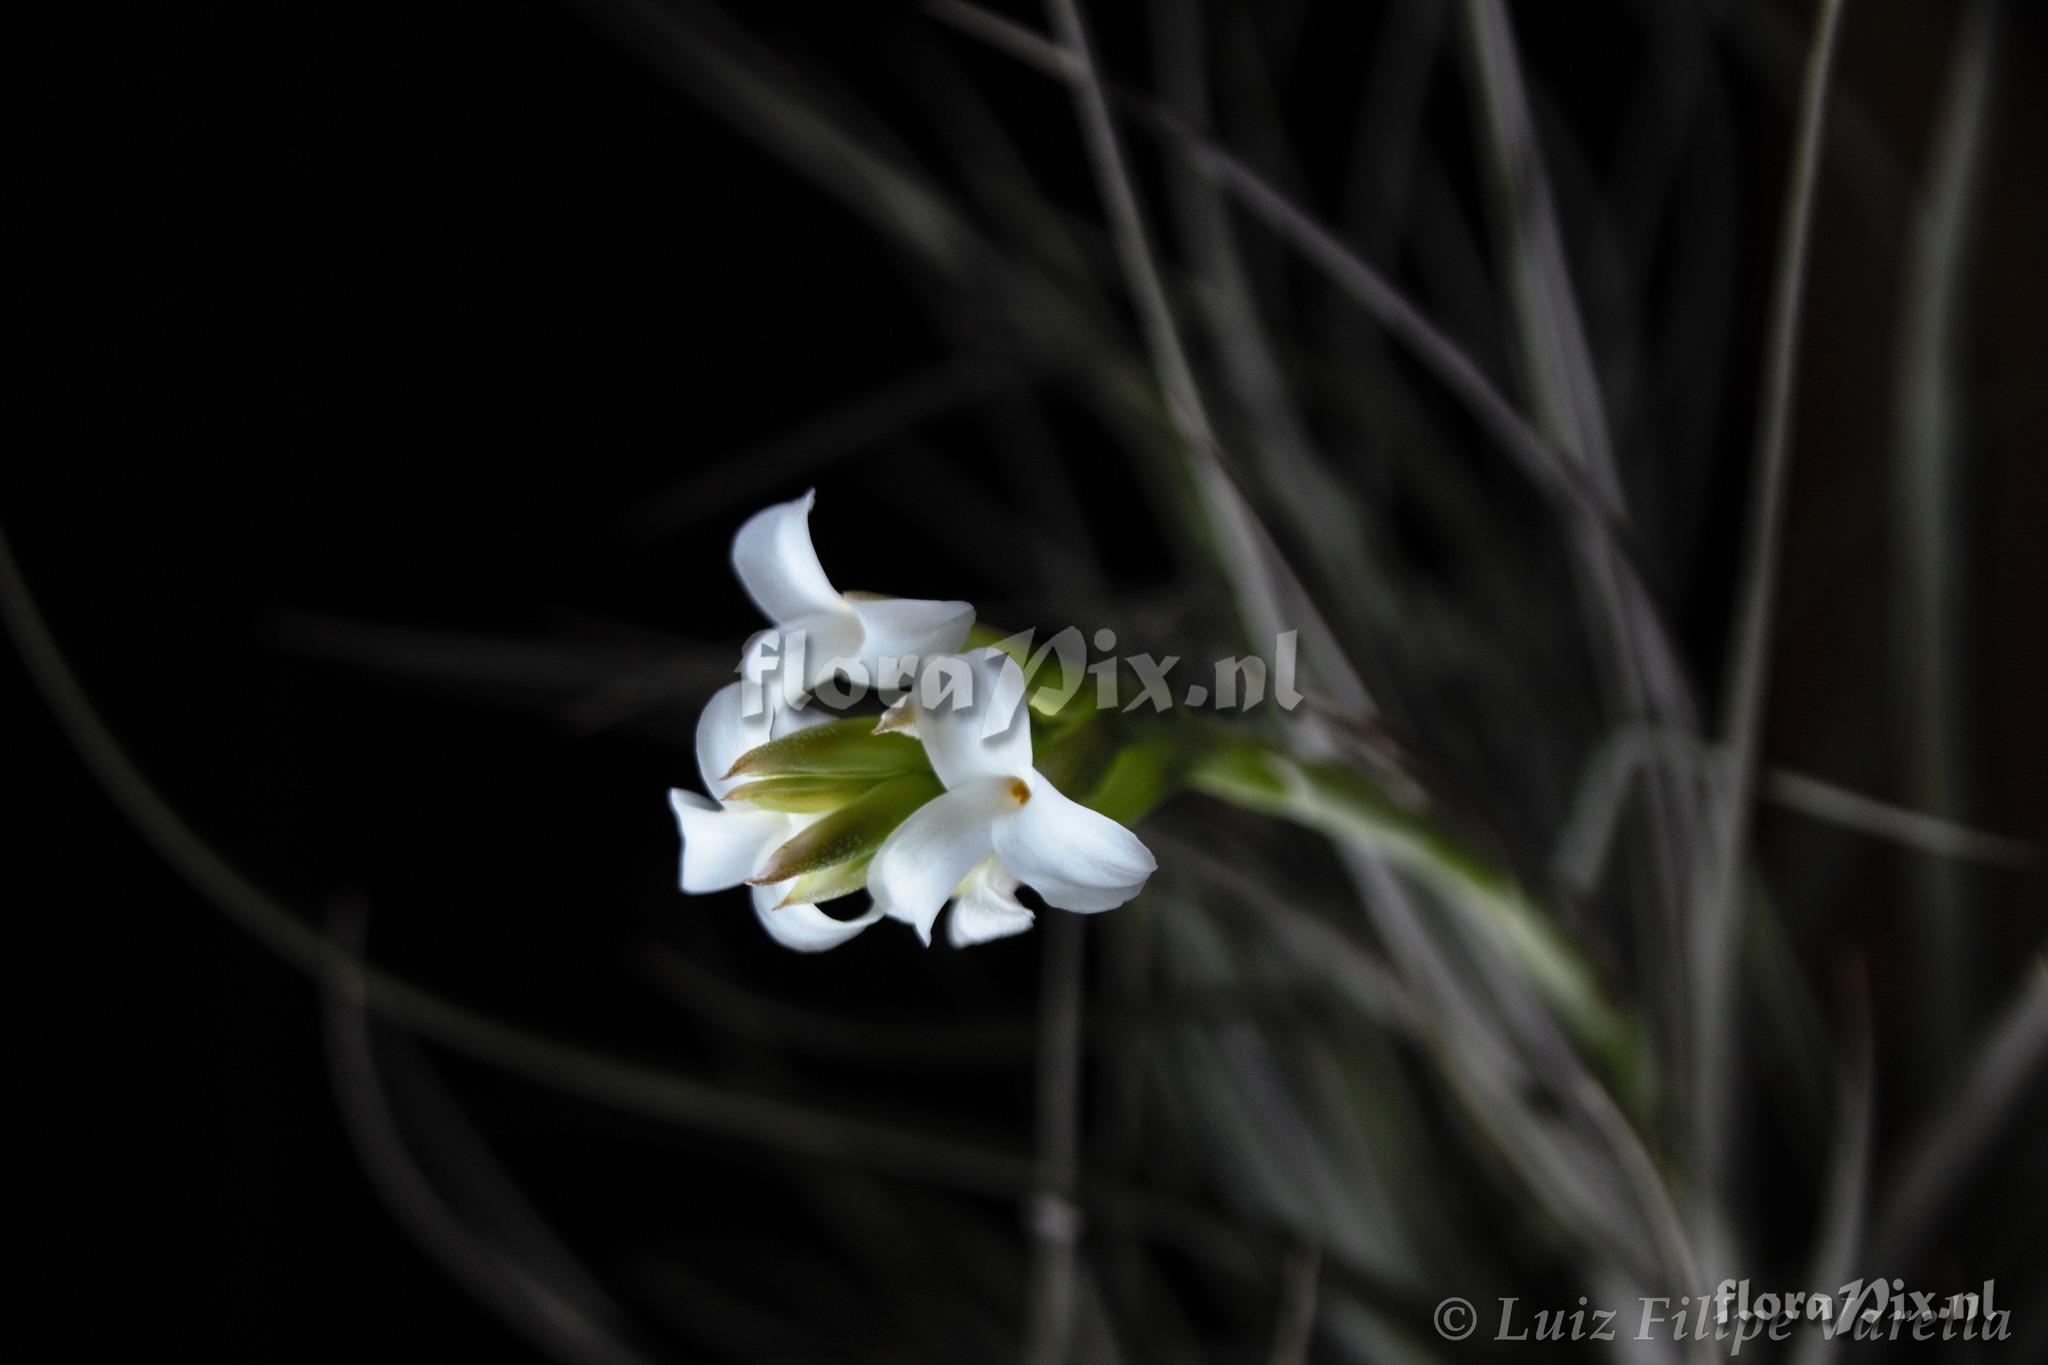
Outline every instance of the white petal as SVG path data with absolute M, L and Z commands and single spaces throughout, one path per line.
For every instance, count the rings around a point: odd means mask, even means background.
M 994 847 L 1006 870 L 1039 892 L 1048 904 L 1071 911 L 1090 912 L 1111 909 L 1135 897 L 1156 867 L 1156 858 L 1136 836 L 1115 821 L 1066 797 L 1040 774 L 1030 774 L 1030 799 L 1021 807 L 996 819 L 992 833 Z
M 837 609 L 843 601 L 818 561 L 807 523 L 815 497 L 814 490 L 793 501 L 769 507 L 751 517 L 734 536 L 731 561 L 744 588 L 764 614 L 772 621 L 783 625 L 799 617 Z
M 887 837 L 868 868 L 868 889 L 881 912 L 914 925 L 923 941 L 929 945 L 932 925 L 954 889 L 991 848 L 990 825 L 994 815 L 1015 805 L 1004 780 L 989 779 L 947 791 L 915 811 Z
M 714 798 L 721 798 L 738 780 L 727 781 L 724 776 L 741 755 L 773 737 L 777 697 L 772 689 L 734 682 L 716 692 L 701 714 L 696 731 L 696 754 L 704 787 Z M 744 715 L 748 702 L 752 701 L 757 714 Z
M 819 952 L 834 948 L 854 937 L 883 916 L 878 909 L 870 908 L 863 916 L 842 922 L 811 904 L 780 904 L 793 884 L 793 880 L 769 886 L 751 887 L 754 911 L 769 935 L 784 946 L 800 952 Z
M 965 602 L 891 598 L 847 599 L 864 630 L 859 654 L 875 686 L 888 681 L 881 676 L 881 660 L 923 659 L 960 650 L 975 619 L 974 607 Z
M 997 860 L 993 856 L 982 859 L 959 885 L 948 917 L 947 938 L 954 947 L 965 947 L 1014 935 L 1028 930 L 1033 924 L 1034 914 L 1016 899 L 1017 880 L 1004 871 Z
M 692 894 L 721 890 L 740 884 L 755 873 L 770 852 L 795 833 L 796 826 L 789 816 L 780 813 L 720 808 L 716 803 L 688 791 L 670 790 L 670 800 L 682 836 L 681 889 Z
M 844 718 L 813 701 L 807 701 L 800 709 L 779 704 L 775 707 L 772 726 L 773 735 L 778 738 L 785 735 Z
M 918 733 L 936 774 L 948 788 L 990 777 L 1029 779 L 1032 756 L 1029 720 L 1024 707 L 1024 674 L 1014 659 L 991 648 L 964 656 L 972 686 L 965 706 L 958 705 L 959 698 L 948 694 L 935 707 L 921 704 L 933 698 L 921 696 L 917 713 Z
M 815 689 L 817 682 L 837 671 L 835 664 L 859 658 L 862 632 L 858 617 L 849 608 L 842 608 L 801 616 L 754 635 L 746 643 L 740 666 L 743 677 L 768 689 L 785 705 Z

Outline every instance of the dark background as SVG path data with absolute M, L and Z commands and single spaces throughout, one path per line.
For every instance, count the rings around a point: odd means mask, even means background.
M 188 823 L 310 921 L 366 905 L 373 956 L 466 1002 L 561 1036 L 685 1069 L 746 1072 L 747 1051 L 663 994 L 648 943 L 790 996 L 888 1018 L 1024 1028 L 1037 978 L 1033 940 L 920 958 L 878 932 L 823 960 L 793 960 L 765 941 L 737 899 L 679 899 L 663 788 L 692 780 L 688 725 L 752 615 L 724 569 L 727 536 L 750 507 L 808 486 L 749 466 L 762 442 L 948 353 L 903 263 L 846 214 L 712 118 L 572 4 L 428 2 L 390 5 L 109 7 L 52 46 L 69 79 L 38 122 L 80 137 L 69 152 L 44 143 L 55 190 L 36 203 L 53 241 L 27 268 L 63 300 L 33 341 L 65 396 L 0 474 L 0 523 L 59 643 L 117 736 Z M 316 992 L 172 875 L 111 807 L 10 657 L 0 677 L 12 814 L 7 875 L 26 1078 L 17 1200 L 45 1205 L 26 1246 L 67 1299 L 59 1327 L 88 1348 L 194 1342 L 219 1360 L 520 1359 L 529 1348 L 447 1281 L 371 1193 L 339 1118 Z M 2017 21 L 1985 236 L 1986 496 L 1983 823 L 2039 835 L 2041 515 L 2041 65 L 2032 15 Z M 643 1290 L 679 1268 L 696 1277 L 669 1296 L 693 1323 L 718 1311 L 722 1246 L 802 1228 L 772 1169 L 735 1144 L 683 1137 L 441 1058 L 431 1065 L 570 1241 Z M 1886 351 L 1858 282 L 1897 245 L 1861 228 L 1835 196 L 1825 201 L 1802 427 L 1774 749 L 1795 758 L 1876 645 L 1853 591 L 1874 573 L 1856 484 L 1875 444 Z M 1003 495 L 967 430 L 937 423 L 916 447 L 820 473 L 822 553 L 901 593 L 1003 601 L 1014 546 L 933 532 L 920 511 Z M 1854 5 L 1844 70 L 1911 148 L 1926 114 L 1929 75 L 1902 55 L 1940 38 L 1916 5 Z M 876 70 L 914 18 L 774 7 L 756 22 L 850 79 Z M 1532 41 L 1586 77 L 1570 98 L 1597 112 L 1601 61 L 1627 55 L 1611 32 L 1559 22 Z M 1715 661 L 1727 569 L 1711 559 L 1671 590 L 1697 657 Z M 1029 1122 L 1023 1051 L 972 1099 L 991 1133 Z M 1159 545 L 1135 533 L 1110 567 L 1133 593 L 1169 578 Z M 1759 154 L 1744 250 L 1767 258 L 1778 164 Z M 877 1094 L 858 1067 L 780 1079 L 811 1098 Z M 1136 512 L 1127 472 L 1108 471 L 1087 515 L 1102 530 Z M 1740 510 L 1738 472 L 1701 492 L 1703 540 Z M 1746 366 L 1720 419 L 1740 445 Z M 1072 138 L 1049 98 L 1047 147 Z M 1758 147 L 1780 127 L 1759 99 Z
M 345 895 L 369 907 L 372 956 L 467 1003 L 567 1038 L 697 1070 L 741 1065 L 649 978 L 646 944 L 667 941 L 737 977 L 792 982 L 797 998 L 964 1023 L 1027 1017 L 1038 958 L 1029 941 L 934 965 L 876 937 L 821 960 L 795 959 L 766 940 L 737 896 L 687 902 L 674 892 L 675 835 L 663 791 L 696 782 L 688 735 L 729 649 L 758 625 L 724 563 L 731 530 L 754 504 L 805 486 L 774 482 L 699 509 L 690 476 L 941 354 L 896 260 L 855 223 L 705 115 L 571 5 L 475 3 L 304 8 L 237 5 L 108 11 L 73 102 L 93 135 L 53 209 L 69 228 L 50 349 L 82 387 L 44 455 L 7 462 L 0 513 L 23 574 L 96 706 L 170 804 L 244 871 L 316 923 Z M 32 935 L 13 954 L 17 972 L 62 989 L 31 1012 L 25 1041 L 38 1095 L 27 1197 L 56 1197 L 35 1252 L 78 1299 L 66 1319 L 92 1349 L 196 1342 L 220 1360 L 521 1359 L 530 1349 L 457 1290 L 374 1198 L 338 1116 L 316 992 L 168 872 L 83 771 L 9 653 L 4 675 L 8 782 L 19 800 L 8 897 Z M 614 1244 L 642 1242 L 714 1279 L 729 1238 L 769 1241 L 798 1226 L 765 1162 L 437 1058 L 501 1156 L 573 1244 L 631 1283 L 660 1286 L 665 1267 L 605 1261 Z M 827 483 L 821 552 L 900 592 L 979 597 L 1002 576 L 919 540 L 861 539 L 854 514 L 915 537 L 915 508 L 869 469 Z M 674 667 L 630 730 L 562 712 L 647 667 Z M 1029 1121 L 1023 1054 L 987 1087 L 991 1131 Z M 699 1341 L 718 1308 L 686 1285 L 665 1295 Z M 418 633 L 331 642 L 320 627 L 336 621 Z M 807 1087 L 813 1100 L 863 1090 L 858 1072 Z M 579 647 L 486 649 L 476 642 L 572 639 Z

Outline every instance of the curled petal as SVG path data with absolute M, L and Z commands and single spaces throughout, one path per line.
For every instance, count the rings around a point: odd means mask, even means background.
M 935 771 L 948 788 L 991 777 L 1024 778 L 1031 772 L 1032 754 L 1029 720 L 1024 711 L 1024 674 L 1016 661 L 1000 651 L 992 649 L 934 660 L 928 668 L 934 674 L 964 666 L 964 698 L 957 689 L 934 687 L 926 694 L 925 679 L 921 678 L 916 730 Z
M 750 697 L 748 685 L 735 682 L 717 691 L 701 713 L 696 732 L 696 755 L 704 787 L 713 798 L 722 798 L 734 783 L 724 777 L 741 755 L 770 739 L 774 729 L 774 696 L 770 689 L 754 686 Z M 750 702 L 755 714 L 747 714 Z
M 1066 797 L 1035 771 L 1029 777 L 1029 800 L 995 820 L 991 841 L 1005 868 L 1040 894 L 1048 904 L 1071 911 L 1094 912 L 1114 908 L 1136 896 L 1156 867 L 1156 858 L 1136 836 L 1115 821 Z
M 1034 922 L 1033 913 L 1016 899 L 1017 880 L 1005 871 L 992 855 L 979 862 L 957 888 L 947 926 L 948 941 L 955 947 L 964 947 L 1008 937 L 1028 930 Z
M 794 827 L 792 817 L 780 813 L 723 809 L 707 798 L 677 789 L 668 793 L 682 838 L 680 889 L 691 894 L 722 890 L 739 884 L 754 874 L 769 853 L 789 837 Z
M 770 936 L 787 948 L 801 952 L 821 952 L 841 945 L 881 918 L 881 911 L 872 908 L 860 917 L 845 921 L 835 919 L 815 905 L 799 903 L 782 904 L 794 881 L 752 888 L 752 901 L 757 917 Z
M 763 613 L 772 621 L 784 625 L 801 617 L 841 609 L 843 602 L 818 560 L 808 528 L 808 517 L 816 496 L 813 490 L 792 501 L 772 506 L 754 515 L 737 531 L 732 547 L 732 564 L 744 588 Z
M 859 655 L 877 687 L 894 681 L 880 676 L 882 660 L 923 659 L 960 650 L 975 619 L 975 609 L 967 602 L 890 598 L 853 598 L 848 601 L 864 630 Z
M 991 851 L 990 826 L 995 815 L 1015 805 L 1005 780 L 987 779 L 944 792 L 916 810 L 883 841 L 868 870 L 868 888 L 881 912 L 911 924 L 929 945 L 933 923 L 958 884 Z

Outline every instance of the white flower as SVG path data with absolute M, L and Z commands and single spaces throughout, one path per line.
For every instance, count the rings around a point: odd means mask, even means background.
M 730 684 L 715 694 L 702 713 L 695 737 L 701 779 L 711 798 L 673 788 L 669 797 L 682 835 L 680 889 L 689 893 L 719 891 L 739 885 L 761 872 L 776 849 L 819 817 L 753 809 L 742 803 L 725 804 L 723 798 L 738 782 L 725 776 L 743 753 L 780 735 L 833 718 L 815 706 L 802 712 L 771 706 L 750 717 L 744 713 L 742 683 Z M 881 917 L 875 909 L 852 921 L 839 921 L 812 904 L 782 904 L 794 881 L 750 887 L 756 915 L 772 937 L 793 950 L 815 952 L 839 946 Z
M 1028 927 L 1029 913 L 1013 896 L 1017 883 L 1030 884 L 1050 906 L 1090 913 L 1119 906 L 1138 894 L 1157 864 L 1151 852 L 1123 825 L 1068 798 L 1032 766 L 1030 726 L 1024 713 L 1025 679 L 1016 661 L 993 649 L 967 656 L 973 682 L 970 705 L 923 708 L 917 715 L 918 735 L 946 791 L 910 815 L 885 841 L 868 869 L 868 887 L 880 911 L 913 925 L 927 944 L 939 911 L 958 890 L 952 939 L 957 944 L 999 937 Z
M 785 654 L 792 649 L 791 635 L 803 634 L 804 668 L 796 692 L 810 692 L 825 678 L 858 664 L 869 684 L 889 686 L 896 680 L 882 676 L 882 661 L 950 653 L 960 648 L 974 620 L 974 609 L 965 602 L 886 598 L 851 598 L 837 591 L 822 568 L 809 534 L 808 519 L 816 494 L 810 491 L 798 499 L 766 508 L 749 519 L 736 534 L 731 558 L 741 584 L 774 627 L 748 642 L 743 666 L 748 678 L 759 680 L 766 665 L 762 650 L 770 641 Z

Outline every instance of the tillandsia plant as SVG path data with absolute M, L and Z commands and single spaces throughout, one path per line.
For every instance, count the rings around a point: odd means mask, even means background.
M 1986 1359 L 2048 1360 L 2048 1165 L 2048 990 L 2038 820 L 2037 583 L 2014 578 L 2031 525 L 2006 485 L 2043 440 L 2014 435 L 2033 308 L 2003 274 L 2041 262 L 2013 97 L 2043 6 L 1880 0 L 1514 5 L 1505 0 L 850 5 L 592 0 L 560 31 L 534 7 L 478 7 L 488 38 L 368 86 L 425 87 L 466 139 L 377 137 L 408 198 L 377 218 L 379 247 L 423 230 L 403 270 L 341 241 L 420 338 L 462 337 L 472 383 L 339 352 L 333 403 L 302 400 L 312 370 L 286 347 L 278 430 L 331 414 L 405 414 L 391 438 L 488 451 L 508 515 L 472 515 L 468 481 L 448 481 L 445 518 L 366 484 L 359 511 L 432 528 L 458 583 L 489 582 L 488 621 L 569 612 L 557 640 L 316 617 L 287 596 L 289 636 L 312 653 L 547 710 L 526 748 L 408 701 L 327 725 L 338 682 L 284 708 L 365 785 L 331 788 L 296 757 L 256 790 L 319 788 L 327 829 L 393 825 L 441 877 L 389 876 L 406 935 L 364 939 L 351 876 L 327 905 L 281 906 L 211 846 L 175 810 L 117 749 L 0 550 L 0 606 L 84 756 L 140 830 L 221 908 L 321 981 L 351 1133 L 398 1218 L 495 1311 L 561 1361 L 1399 1362 L 1610 1355 L 1640 1365 L 1828 1356 L 1829 1340 L 1737 1307 L 1781 1290 L 1997 1291 L 2018 1341 Z M 847 592 L 881 565 L 819 562 L 809 482 L 825 507 L 972 604 Z M 654 630 L 738 527 L 729 560 L 763 620 L 704 641 Z M 212 568 L 181 519 L 136 514 L 161 537 L 150 563 Z M 362 604 L 413 602 L 416 560 L 379 555 Z M 539 74 L 588 69 L 590 84 L 524 79 L 503 45 L 532 25 Z M 1168 686 L 1146 647 L 1219 663 L 1203 686 Z M 331 460 L 267 460 L 326 502 Z M 330 542 L 311 538 L 300 586 L 327 603 Z M 23 543 L 106 559 L 102 529 Z M 638 59 L 699 106 L 664 118 Z M 341 749 L 407 717 L 381 765 Z M 631 45 L 633 65 L 605 66 L 583 18 Z M 370 544 L 343 500 L 332 547 Z M 111 621 L 150 587 L 118 571 Z M 585 1101 L 626 1123 L 553 1121 Z M 487 176 L 464 220 L 456 174 Z M 776 157 L 822 199 L 742 154 Z M 523 1083 L 471 1085 L 474 1063 Z
M 959 948 L 1023 933 L 1035 921 L 1019 887 L 1059 910 L 1094 914 L 1136 898 L 1158 865 L 1152 853 L 1128 828 L 1177 791 L 1192 788 L 1254 812 L 1371 844 L 1498 938 L 1582 1041 L 1626 1072 L 1627 1028 L 1606 1004 L 1590 972 L 1506 873 L 1462 845 L 1412 783 L 1380 781 L 1339 763 L 1302 761 L 1286 746 L 1210 714 L 1175 708 L 1115 665 L 1094 664 L 1095 687 L 1038 676 L 1049 651 L 1029 652 L 1029 635 L 999 635 L 962 602 L 841 595 L 823 570 L 808 529 L 814 493 L 755 513 L 735 535 L 731 560 L 742 585 L 774 626 L 748 639 L 732 682 L 715 693 L 697 721 L 696 751 L 704 793 L 670 790 L 682 842 L 680 889 L 694 895 L 747 885 L 757 917 L 777 942 L 806 953 L 837 947 L 885 917 L 908 924 L 928 946 L 947 906 L 947 941 Z

